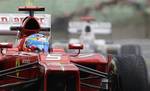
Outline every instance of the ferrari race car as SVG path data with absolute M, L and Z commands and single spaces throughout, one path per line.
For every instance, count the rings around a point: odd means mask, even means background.
M 51 35 L 50 28 L 42 28 L 34 16 L 34 11 L 44 11 L 44 8 L 35 6 L 26 6 L 24 7 L 19 7 L 19 11 L 29 11 L 29 15 L 23 20 L 22 25 L 18 27 L 12 26 L 10 30 L 18 30 L 18 45 L 14 48 L 12 43 L 0 43 L 1 54 L 0 55 L 0 91 L 148 91 L 148 85 L 147 72 L 144 60 L 142 56 L 133 55 L 119 56 L 115 56 L 109 55 L 106 57 L 100 54 L 94 53 L 87 53 L 83 54 L 79 51 L 84 48 L 82 44 L 68 44 L 68 48 L 71 50 L 77 50 L 72 53 L 68 53 L 63 50 L 65 49 L 59 48 L 52 48 Z M 39 33 L 42 31 L 48 31 L 45 33 Z

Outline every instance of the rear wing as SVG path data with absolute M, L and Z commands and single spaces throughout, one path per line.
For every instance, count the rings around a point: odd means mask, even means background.
M 92 30 L 93 33 L 98 34 L 104 35 L 108 35 L 112 33 L 112 26 L 110 22 L 99 22 L 93 21 L 89 22 L 83 21 L 72 21 L 70 22 L 69 23 L 68 32 L 72 34 L 76 34 L 81 33 L 83 32 L 86 26 L 90 26 Z
M 44 7 L 36 6 L 20 6 L 19 8 L 18 6 L 18 11 L 45 11 L 45 8 Z
M 44 7 L 34 6 L 20 6 L 22 7 L 18 7 L 18 11 L 28 11 L 29 12 L 29 16 L 34 16 L 34 12 L 37 11 L 45 11 L 45 8 Z

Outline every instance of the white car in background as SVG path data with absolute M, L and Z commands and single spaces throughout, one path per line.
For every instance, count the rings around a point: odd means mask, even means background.
M 69 38 L 69 43 L 82 43 L 84 44 L 84 48 L 81 52 L 91 53 L 94 52 L 101 53 L 105 55 L 109 54 L 118 55 L 132 55 L 130 54 L 142 55 L 140 46 L 138 45 L 132 44 L 128 44 L 124 45 L 112 43 L 114 42 L 111 40 L 109 41 L 111 42 L 109 42 L 104 39 L 99 39 L 95 37 L 95 34 L 100 36 L 102 35 L 106 35 L 110 36 L 112 33 L 112 26 L 110 22 L 95 22 L 91 21 L 93 22 L 81 21 L 72 21 L 74 22 L 70 22 L 69 25 L 68 31 L 71 35 L 70 40 Z M 85 34 L 85 28 L 88 26 L 92 27 L 91 28 L 91 33 L 88 35 Z M 80 35 L 80 37 L 72 37 L 72 35 Z M 83 42 L 84 39 L 86 39 L 89 41 L 87 42 Z
M 108 50 L 110 52 L 117 51 L 119 51 L 117 50 L 121 47 L 120 46 L 119 44 L 108 44 L 106 40 L 104 39 L 97 39 L 95 36 L 95 34 L 100 35 L 98 36 L 103 35 L 110 35 L 112 32 L 112 26 L 110 22 L 95 22 L 91 21 L 93 22 L 79 21 L 72 21 L 74 22 L 70 22 L 69 25 L 68 32 L 72 35 L 77 35 L 77 34 L 81 36 L 77 38 L 78 37 L 74 38 L 70 37 L 69 42 L 70 43 L 83 43 L 84 45 L 84 49 L 80 52 L 96 52 L 104 54 L 107 54 Z M 85 30 L 85 29 L 88 25 L 91 29 L 91 30 L 90 34 L 86 35 Z M 84 41 L 86 39 L 90 41 L 86 42 L 81 42 Z

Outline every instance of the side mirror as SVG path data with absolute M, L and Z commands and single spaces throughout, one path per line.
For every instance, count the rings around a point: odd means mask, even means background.
M 69 46 L 69 49 L 78 49 L 78 52 L 70 55 L 71 56 L 73 56 L 74 57 L 79 55 L 80 54 L 80 50 L 83 49 L 83 44 L 69 44 L 68 48 Z
M 4 42 L 0 43 L 0 48 L 12 48 L 13 46 L 13 44 L 11 43 L 7 43 Z
M 4 42 L 0 43 L 0 52 L 2 55 L 7 54 L 3 52 L 3 49 L 6 48 L 12 48 L 13 46 L 13 44 L 11 43 Z
M 69 49 L 80 49 L 78 50 L 83 49 L 83 44 L 69 44 Z

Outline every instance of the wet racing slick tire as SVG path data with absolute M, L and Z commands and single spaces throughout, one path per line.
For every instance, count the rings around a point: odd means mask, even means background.
M 121 56 L 116 57 L 115 63 L 116 67 L 116 72 L 117 78 L 116 82 L 117 80 L 118 85 L 117 89 L 114 91 L 148 91 L 148 77 L 147 70 L 144 59 L 142 56 L 132 55 L 128 55 L 130 56 Z
M 129 44 L 127 45 L 122 45 L 121 49 L 120 50 L 120 56 L 127 55 L 142 55 L 141 51 L 141 47 L 138 45 Z

